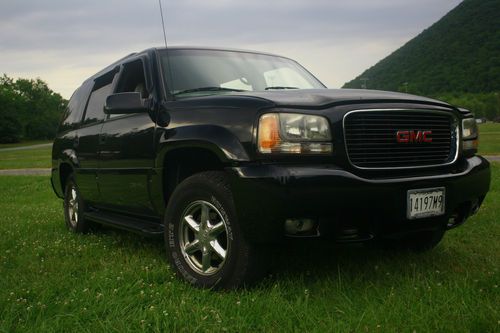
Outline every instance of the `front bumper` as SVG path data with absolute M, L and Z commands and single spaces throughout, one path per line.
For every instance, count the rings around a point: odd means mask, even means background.
M 490 169 L 488 161 L 478 155 L 465 160 L 463 169 L 458 172 L 419 177 L 373 179 L 361 177 L 338 167 L 330 166 L 251 165 L 230 168 L 232 188 L 239 220 L 247 238 L 253 241 L 274 242 L 285 236 L 284 223 L 287 218 L 311 218 L 318 222 L 321 235 L 328 235 L 347 228 L 359 230 L 375 237 L 388 237 L 414 231 L 445 227 L 450 217 L 459 211 L 466 219 L 475 203 L 481 203 L 489 189 L 490 181 Z M 407 190 L 421 188 L 446 187 L 445 215 L 439 217 L 411 220 L 406 218 L 407 204 Z

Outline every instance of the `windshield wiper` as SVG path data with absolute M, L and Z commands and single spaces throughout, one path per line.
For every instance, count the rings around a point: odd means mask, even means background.
M 215 91 L 224 91 L 241 92 L 246 90 L 227 88 L 214 86 L 210 86 L 208 87 L 203 87 L 191 89 L 188 89 L 184 90 L 174 93 L 174 95 L 186 94 L 187 93 L 199 92 L 208 91 L 206 92 Z
M 280 86 L 268 86 L 270 87 L 266 87 L 265 90 L 279 90 L 294 89 L 298 89 L 300 88 L 296 87 Z

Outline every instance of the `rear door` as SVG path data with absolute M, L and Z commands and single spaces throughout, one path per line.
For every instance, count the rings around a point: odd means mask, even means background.
M 100 199 L 99 191 L 97 181 L 97 172 L 99 160 L 99 136 L 105 116 L 103 108 L 106 97 L 111 93 L 114 79 L 116 71 L 112 71 L 94 80 L 92 91 L 88 100 L 83 120 L 81 125 L 77 133 L 74 144 L 79 166 L 76 170 L 76 179 L 81 193 L 84 200 L 92 204 L 97 204 Z
M 140 113 L 124 115 L 109 115 L 104 122 L 99 139 L 100 160 L 99 164 L 98 179 L 101 196 L 100 204 L 104 209 L 137 215 L 155 216 L 149 193 L 151 173 L 154 167 L 155 152 L 154 145 L 154 138 L 155 124 L 148 113 Z M 146 78 L 146 58 L 137 58 L 124 64 L 121 69 L 114 92 L 140 92 L 143 98 L 149 98 L 151 89 Z
M 94 84 L 93 80 L 87 80 L 74 92 L 69 101 L 66 109 L 62 117 L 62 120 L 59 126 L 57 136 L 53 144 L 52 157 L 53 161 L 52 176 L 52 183 L 57 194 L 62 197 L 65 189 L 62 186 L 60 177 L 59 162 L 69 162 L 74 166 L 78 167 L 75 148 L 77 148 L 79 141 L 78 132 L 78 128 L 82 120 L 83 114 L 92 88 Z

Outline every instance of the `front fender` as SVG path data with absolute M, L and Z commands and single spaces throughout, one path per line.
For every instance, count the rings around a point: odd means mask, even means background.
M 222 162 L 238 162 L 249 161 L 249 156 L 238 138 L 227 129 L 216 125 L 191 125 L 187 126 L 182 126 L 171 129 L 166 129 L 160 137 L 156 165 L 161 167 L 165 156 L 171 150 L 185 147 L 194 148 L 200 148 L 207 149 L 217 155 Z

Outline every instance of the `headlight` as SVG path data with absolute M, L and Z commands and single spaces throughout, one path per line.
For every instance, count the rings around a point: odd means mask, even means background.
M 462 120 L 462 138 L 463 140 L 467 140 L 474 139 L 478 137 L 478 129 L 477 124 L 475 118 L 468 118 Z
M 328 121 L 327 119 L 321 116 L 297 114 L 291 113 L 269 113 L 261 116 L 259 120 L 258 135 L 258 150 L 262 153 L 315 154 L 328 154 L 332 152 L 331 134 Z
M 479 133 L 477 125 L 475 118 L 467 118 L 462 120 L 462 130 L 463 150 L 477 150 L 478 146 L 478 139 Z

